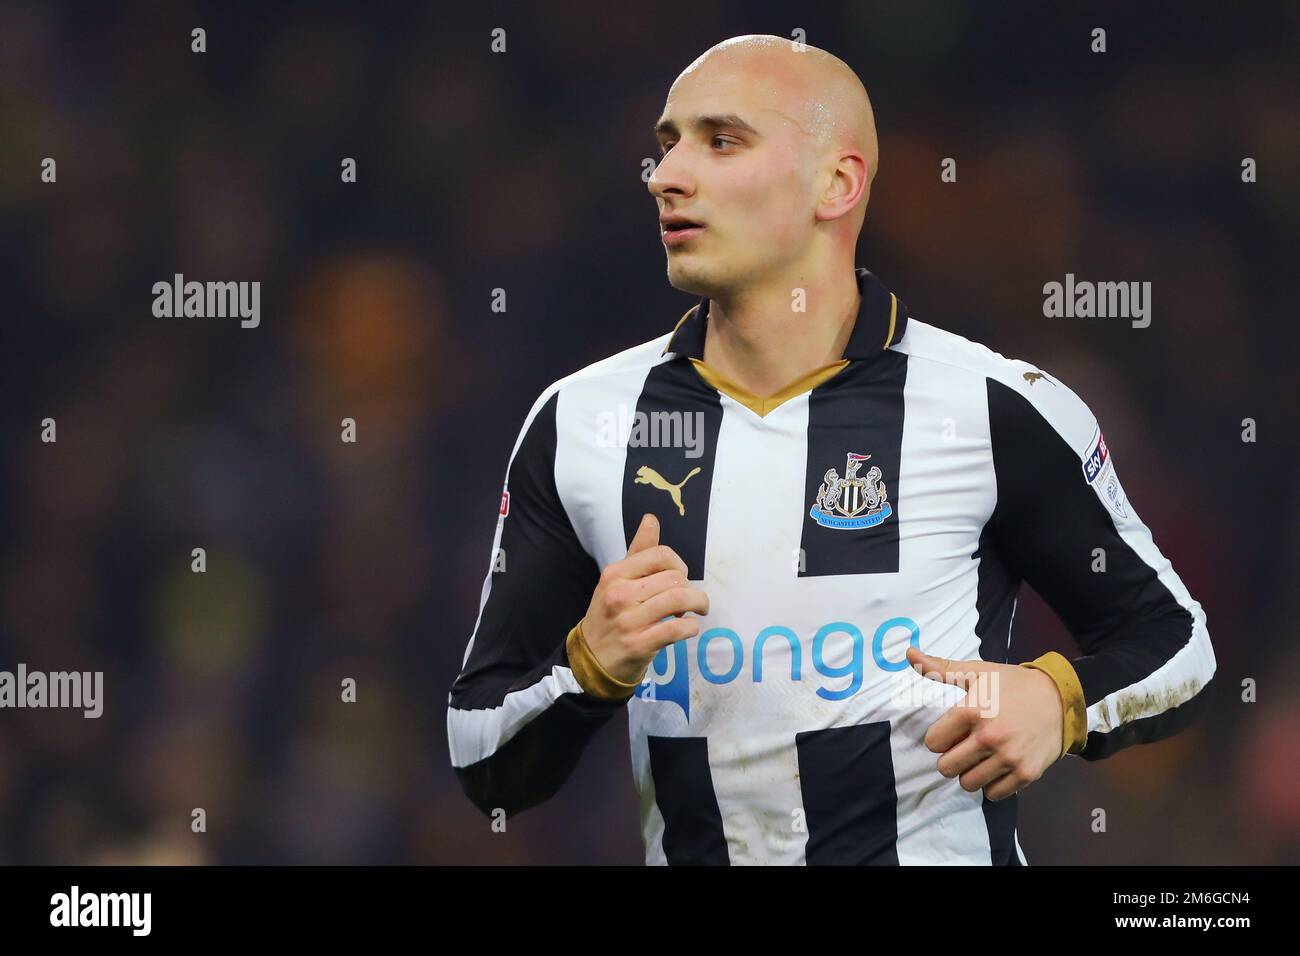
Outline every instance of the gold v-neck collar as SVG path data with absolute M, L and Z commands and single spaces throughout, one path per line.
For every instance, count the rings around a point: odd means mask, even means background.
M 732 381 L 705 363 L 702 358 L 707 325 L 709 301 L 706 296 L 684 314 L 675 327 L 662 354 L 672 352 L 688 358 L 698 374 L 707 384 L 763 417 L 788 400 L 809 391 L 828 380 L 848 366 L 852 360 L 870 359 L 886 351 L 904 336 L 909 315 L 906 306 L 869 270 L 858 266 L 854 271 L 860 294 L 860 306 L 841 359 L 807 373 L 770 396 L 762 397 Z
M 773 410 L 788 400 L 811 390 L 831 378 L 849 365 L 850 359 L 841 359 L 806 374 L 770 396 L 762 397 L 728 379 L 698 358 L 690 357 L 690 362 L 703 380 L 712 387 L 748 408 L 760 417 L 764 417 Z

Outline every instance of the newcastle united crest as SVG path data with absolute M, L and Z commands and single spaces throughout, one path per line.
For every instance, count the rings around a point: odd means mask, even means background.
M 871 456 L 849 452 L 847 456 L 845 476 L 840 478 L 835 468 L 828 469 L 809 514 L 817 523 L 826 527 L 841 529 L 856 529 L 872 527 L 885 521 L 892 513 L 880 467 L 872 466 L 863 478 L 858 476 L 858 470 Z

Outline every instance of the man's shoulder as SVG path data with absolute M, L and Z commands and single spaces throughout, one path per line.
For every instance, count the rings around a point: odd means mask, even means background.
M 968 372 L 981 378 L 993 378 L 1009 384 L 1027 372 L 1040 372 L 1037 367 L 1025 361 L 1007 357 L 983 344 L 951 331 L 910 316 L 904 337 L 891 348 L 918 359 L 930 361 Z
M 1095 420 L 1083 399 L 1051 371 L 1021 359 L 1007 357 L 983 344 L 956 333 L 910 317 L 904 337 L 892 348 L 921 360 L 934 362 L 962 371 L 981 380 L 990 391 L 1010 392 L 1019 396 L 1060 431 L 1067 432 L 1077 442 L 1081 433 L 1096 429 Z
M 550 387 L 558 391 L 581 383 L 622 376 L 634 377 L 643 375 L 650 368 L 668 361 L 670 357 L 664 351 L 671 337 L 671 332 L 667 332 L 591 363 L 554 382 Z
M 663 353 L 672 335 L 670 331 L 591 363 L 552 382 L 538 395 L 526 417 L 525 426 L 552 400 L 562 393 L 570 395 L 589 387 L 598 390 L 611 385 L 617 388 L 622 384 L 632 387 L 638 387 L 652 367 L 668 361 L 673 357 Z

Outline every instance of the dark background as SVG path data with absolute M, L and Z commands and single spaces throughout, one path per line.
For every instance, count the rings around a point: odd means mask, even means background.
M 659 153 L 650 131 L 676 74 L 713 43 L 743 33 L 805 34 L 859 71 L 875 106 L 882 155 L 858 256 L 924 320 L 1038 365 L 1069 383 L 1098 415 L 1130 499 L 1208 617 L 1221 683 L 1213 714 L 1183 735 L 1093 764 L 1070 758 L 1022 793 L 1020 841 L 1031 863 L 1295 863 L 1300 861 L 1300 674 L 1296 409 L 1297 223 L 1300 219 L 1300 17 L 1294 4 L 1103 4 L 848 3 L 815 7 L 735 0 L 710 3 L 407 6 L 371 4 L 40 4 L 0 7 L 0 669 L 104 670 L 104 717 L 65 711 L 0 711 L 0 862 L 642 862 L 624 715 L 604 729 L 561 794 L 495 833 L 461 793 L 448 762 L 445 703 L 477 613 L 507 457 L 527 409 L 546 384 L 590 362 L 668 331 L 694 298 L 671 289 L 641 161 Z M 261 327 L 242 330 L 237 319 L 154 318 L 151 287 L 178 272 L 197 280 L 262 281 Z M 1043 284 L 1069 272 L 1084 280 L 1153 282 L 1153 323 L 1042 317 Z M 1026 591 L 1016 620 L 1015 660 L 1073 645 L 1051 613 Z M 958 183 L 940 183 L 940 160 L 958 159 Z M 358 183 L 340 183 L 341 158 L 357 159 Z M 191 548 L 207 548 L 207 574 L 190 572 Z M 341 418 L 358 420 L 358 443 L 340 442 Z M 207 53 L 190 53 L 190 29 L 207 29 Z M 339 702 L 343 678 L 358 680 L 358 703 Z M 1095 26 L 1107 28 L 1108 53 L 1089 52 Z M 45 156 L 58 160 L 57 184 L 39 180 Z M 57 444 L 39 441 L 44 417 L 57 419 Z M 207 833 L 190 832 L 192 808 L 207 810 Z M 1240 181 L 1245 156 L 1257 159 L 1259 182 Z M 490 52 L 492 28 L 506 29 L 507 53 Z M 1243 679 L 1258 681 L 1258 703 L 1240 701 Z M 507 290 L 508 312 L 490 311 L 492 289 Z M 1107 833 L 1091 832 L 1093 808 L 1107 810 Z M 1240 440 L 1245 417 L 1258 421 L 1256 443 Z

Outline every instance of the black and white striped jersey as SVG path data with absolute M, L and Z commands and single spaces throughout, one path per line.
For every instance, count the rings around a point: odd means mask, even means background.
M 758 400 L 720 379 L 702 362 L 708 301 L 691 308 L 671 332 L 586 367 L 548 386 L 530 410 L 511 454 L 479 614 L 448 702 L 451 761 L 469 797 L 485 812 L 516 812 L 545 800 L 563 784 L 595 730 L 626 706 L 647 863 L 1024 864 L 1016 834 L 1016 797 L 994 802 L 940 774 L 924 733 L 965 692 L 921 678 L 904 659 L 909 643 L 937 657 L 1007 662 L 1018 587 L 1027 581 L 1061 617 L 1083 652 L 1071 662 L 1082 692 L 1077 753 L 1090 760 L 1180 731 L 1207 708 L 1216 667 L 1204 615 L 1127 499 L 1097 421 L 1084 402 L 1054 375 L 911 317 L 903 303 L 866 269 L 856 269 L 862 303 L 843 359 L 772 399 Z M 585 690 L 571 665 L 568 638 L 588 608 L 601 568 L 623 557 L 642 515 L 650 511 L 711 602 L 698 636 L 663 648 L 632 697 L 614 700 Z

